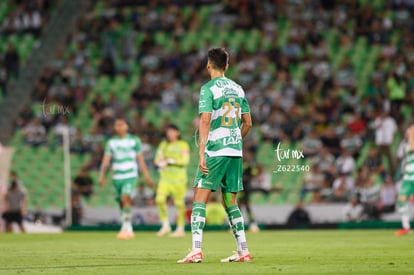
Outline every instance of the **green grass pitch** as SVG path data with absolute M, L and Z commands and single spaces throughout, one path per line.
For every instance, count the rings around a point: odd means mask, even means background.
M 229 232 L 205 232 L 203 248 L 204 254 L 204 262 L 199 264 L 176 264 L 176 260 L 184 257 L 191 243 L 191 235 L 177 239 L 167 237 L 161 238 L 156 237 L 154 232 L 136 232 L 135 239 L 128 241 L 117 240 L 115 236 L 116 232 L 69 232 L 61 234 L 14 235 L 2 234 L 0 238 L 0 274 L 173 274 L 322 274 L 414 274 L 414 235 L 395 237 L 391 230 L 336 230 L 305 231 L 298 230 L 294 231 L 265 231 L 255 234 L 247 233 L 249 247 L 253 256 L 253 263 L 219 263 L 220 259 L 229 256 L 235 246 L 232 236 Z

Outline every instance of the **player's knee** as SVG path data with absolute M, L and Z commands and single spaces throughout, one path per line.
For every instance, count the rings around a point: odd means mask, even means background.
M 398 197 L 398 201 L 401 202 L 406 202 L 407 200 L 407 196 L 403 195 L 399 195 Z
M 130 206 L 131 204 L 131 199 L 129 195 L 122 195 L 121 199 L 122 203 L 123 206 L 126 207 Z
M 225 209 L 226 209 L 233 206 L 238 205 L 237 202 L 230 202 L 232 201 L 228 202 L 222 201 L 222 204 Z
M 177 208 L 183 208 L 185 207 L 185 203 L 184 199 L 179 199 L 181 200 L 175 200 L 174 203 Z
M 227 193 L 222 193 L 222 203 L 225 208 L 228 208 L 232 206 L 237 205 L 236 193 L 229 193 L 225 192 Z
M 166 196 L 163 194 L 157 193 L 155 200 L 156 204 L 165 204 L 166 202 Z

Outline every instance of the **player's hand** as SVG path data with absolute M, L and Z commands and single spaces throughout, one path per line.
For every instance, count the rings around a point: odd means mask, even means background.
M 161 169 L 165 168 L 166 167 L 168 163 L 167 161 L 168 160 L 162 159 L 155 164 Z
M 102 188 L 105 184 L 105 177 L 102 175 L 100 175 L 99 178 L 99 183 Z
M 176 160 L 172 158 L 168 158 L 170 159 L 167 159 L 167 164 L 175 164 L 176 162 Z
M 154 186 L 155 187 L 153 182 L 151 178 L 147 178 L 146 180 L 148 187 L 152 189 L 153 190 L 154 190 Z
M 206 161 L 204 155 L 202 155 L 201 157 L 200 155 L 199 167 L 200 171 L 204 174 L 207 175 L 209 172 L 209 170 L 206 165 Z

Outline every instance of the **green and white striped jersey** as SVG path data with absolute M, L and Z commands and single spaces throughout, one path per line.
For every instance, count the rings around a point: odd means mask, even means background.
M 406 181 L 414 181 L 414 151 L 408 151 L 406 156 L 405 163 L 403 180 Z
M 105 149 L 105 154 L 111 156 L 112 164 L 113 176 L 113 180 L 120 180 L 133 178 L 138 176 L 138 167 L 136 155 L 141 152 L 141 141 L 138 137 L 128 134 L 125 137 L 121 138 L 117 136 L 110 138 L 107 142 Z
M 249 105 L 245 96 L 245 93 L 241 86 L 226 77 L 218 77 L 211 80 L 201 87 L 199 102 L 199 113 L 211 113 L 211 124 L 205 152 L 209 156 L 237 156 L 242 157 L 242 138 L 240 129 L 241 125 L 241 115 L 250 112 Z

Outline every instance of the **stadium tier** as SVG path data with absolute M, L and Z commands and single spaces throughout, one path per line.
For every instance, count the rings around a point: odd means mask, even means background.
M 24 66 L 27 59 L 35 46 L 39 46 L 41 34 L 51 12 L 58 2 L 50 3 L 47 1 L 28 1 L 24 3 L 19 3 L 19 1 L 11 1 L 7 0 L 0 3 L 0 90 L 0 100 L 7 95 L 7 85 L 10 85 L 19 75 L 20 68 Z
M 69 127 L 73 139 L 78 131 L 87 148 L 82 153 L 71 152 L 72 176 L 76 176 L 82 167 L 88 167 L 94 182 L 94 194 L 85 203 L 93 207 L 113 206 L 112 190 L 110 184 L 101 189 L 96 182 L 98 174 L 94 158 L 111 132 L 109 124 L 116 115 L 125 115 L 128 119 L 132 132 L 142 137 L 152 152 L 158 144 L 163 128 L 171 122 L 180 126 L 183 138 L 191 144 L 191 163 L 189 167 L 189 180 L 193 179 L 198 165 L 197 148 L 194 141 L 199 87 L 208 80 L 205 71 L 205 50 L 213 46 L 223 46 L 229 50 L 231 57 L 228 75 L 242 84 L 250 101 L 254 120 L 254 136 L 248 142 L 257 162 L 263 165 L 271 178 L 271 188 L 279 191 L 266 194 L 259 192 L 252 195 L 253 204 L 293 204 L 302 199 L 308 202 L 313 201 L 310 194 L 301 197 L 307 167 L 301 171 L 276 173 L 277 166 L 312 166 L 317 152 L 298 160 L 293 158 L 278 161 L 275 151 L 278 144 L 291 151 L 303 151 L 303 140 L 315 129 L 324 146 L 330 146 L 327 131 L 332 130 L 337 141 L 330 152 L 337 160 L 343 149 L 339 143 L 350 132 L 361 143 L 354 153 L 356 167 L 350 173 L 355 176 L 357 170 L 364 166 L 370 148 L 375 147 L 375 130 L 372 126 L 381 106 L 388 106 L 393 119 L 397 121 L 399 132 L 392 141 L 392 151 L 396 152 L 401 139 L 401 132 L 412 116 L 413 58 L 406 51 L 406 36 L 413 37 L 410 23 L 398 9 L 378 1 L 360 0 L 353 4 L 312 4 L 310 14 L 293 1 L 278 3 L 271 1 L 245 1 L 248 8 L 258 11 L 245 14 L 222 1 L 180 5 L 162 5 L 152 8 L 142 5 L 130 5 L 130 1 L 97 1 L 73 31 L 64 50 L 57 53 L 33 91 L 33 101 L 26 116 L 22 115 L 11 144 L 16 149 L 11 168 L 17 171 L 29 192 L 31 208 L 63 208 L 63 154 L 55 126 Z M 10 44 L 15 45 L 22 60 L 28 56 L 35 40 L 32 34 L 18 34 L 0 37 L 0 52 Z M 38 116 L 47 131 L 45 143 L 35 148 L 26 143 L 22 131 Z M 358 11 L 363 8 L 373 17 L 369 32 L 360 26 L 367 23 Z M 363 129 L 353 132 L 351 124 L 356 112 L 362 117 Z M 0 3 L 0 23 L 11 8 L 8 0 Z M 393 97 L 393 87 L 399 88 L 401 81 L 406 83 L 403 98 Z M 398 64 L 393 61 L 406 56 L 404 72 L 395 71 Z M 381 155 L 386 171 L 390 171 L 389 160 Z M 383 177 L 376 175 L 377 185 L 383 184 Z M 157 179 L 157 171 L 152 167 L 152 176 Z M 46 101 L 50 112 L 44 115 Z M 390 28 L 389 24 L 398 25 L 402 28 Z M 69 109 L 67 114 L 60 112 L 65 108 Z M 376 79 L 384 88 L 377 87 Z M 70 123 L 61 121 L 66 116 Z

